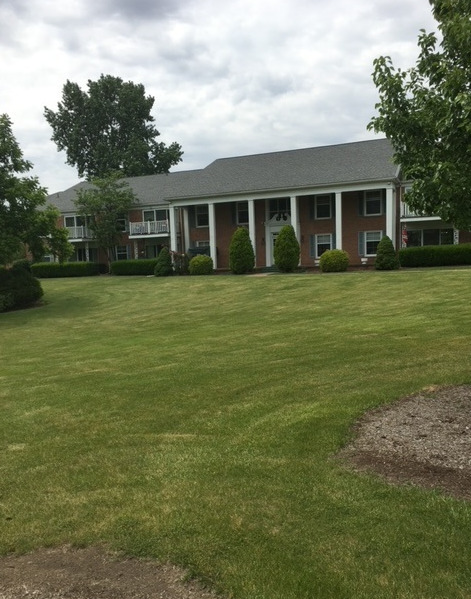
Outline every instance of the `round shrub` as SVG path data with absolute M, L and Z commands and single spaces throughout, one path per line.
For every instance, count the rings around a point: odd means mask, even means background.
M 213 265 L 213 261 L 210 256 L 202 255 L 197 255 L 190 260 L 189 265 L 189 271 L 190 275 L 208 275 L 213 273 L 214 266 Z
M 12 308 L 25 308 L 33 305 L 43 296 L 43 290 L 38 280 L 26 269 L 22 267 L 14 267 L 10 269 L 1 269 L 0 274 L 0 311 L 4 311 Z
M 286 225 L 281 230 L 276 240 L 274 250 L 274 261 L 277 268 L 283 272 L 293 272 L 299 266 L 300 248 L 294 229 L 291 225 Z
M 154 276 L 169 276 L 173 274 L 172 259 L 169 251 L 167 247 L 163 247 L 159 253 L 157 259 L 154 270 Z
M 378 245 L 377 248 L 375 264 L 375 269 L 380 270 L 392 270 L 401 268 L 399 258 L 391 240 L 388 236 L 383 236 Z
M 328 250 L 323 253 L 320 258 L 319 265 L 321 272 L 342 272 L 347 270 L 349 263 L 349 257 L 348 253 L 343 250 L 335 249 L 333 250 Z
M 232 237 L 229 249 L 229 266 L 231 271 L 235 274 L 244 274 L 253 270 L 255 262 L 255 256 L 248 230 L 244 227 L 239 227 L 234 233 Z

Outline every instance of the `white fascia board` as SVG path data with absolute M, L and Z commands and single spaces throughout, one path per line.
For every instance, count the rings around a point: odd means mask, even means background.
M 214 197 L 207 197 L 176 199 L 168 199 L 167 202 L 175 207 L 181 207 L 204 204 L 228 203 L 252 200 L 263 200 L 281 197 L 299 197 L 311 195 L 319 195 L 338 192 L 345 193 L 355 191 L 371 190 L 381 188 L 396 188 L 396 183 L 389 178 L 388 180 L 369 182 L 362 182 L 344 185 L 340 184 L 318 187 L 277 189 L 265 191 L 242 192 L 238 194 L 231 194 Z

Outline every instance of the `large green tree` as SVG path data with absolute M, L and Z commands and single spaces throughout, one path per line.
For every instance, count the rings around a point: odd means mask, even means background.
M 0 116 L 0 264 L 8 264 L 23 253 L 25 245 L 34 249 L 36 255 L 42 255 L 46 252 L 45 239 L 56 227 L 56 222 L 46 221 L 43 214 L 42 209 L 46 201 L 47 193 L 45 188 L 41 187 L 37 178 L 25 175 L 32 169 L 32 164 L 24 158 L 19 145 L 12 132 L 12 123 L 8 115 L 4 114 Z
M 120 244 L 123 234 L 122 219 L 127 217 L 128 212 L 136 201 L 136 197 L 133 191 L 121 177 L 120 172 L 113 172 L 102 178 L 93 178 L 91 187 L 79 190 L 75 202 L 78 213 L 86 219 L 87 224 L 98 244 L 106 253 L 109 267 L 115 257 L 115 247 Z
M 68 80 L 63 87 L 62 100 L 58 105 L 56 113 L 45 106 L 45 116 L 53 131 L 52 139 L 56 144 L 59 151 L 66 150 L 67 164 L 77 168 L 80 177 L 84 176 L 89 180 L 106 176 L 110 171 L 120 171 L 123 176 L 137 176 L 168 172 L 171 167 L 181 161 L 182 151 L 181 147 L 176 141 L 167 146 L 156 139 L 160 134 L 154 125 L 154 118 L 151 113 L 155 98 L 145 95 L 145 86 L 131 82 L 124 82 L 121 78 L 108 75 L 103 75 L 96 81 L 88 80 L 88 91 L 83 91 L 78 84 Z
M 370 122 L 369 128 L 377 132 L 383 132 L 392 141 L 395 162 L 401 166 L 405 178 L 413 181 L 412 190 L 407 193 L 406 200 L 411 209 L 427 214 L 440 216 L 443 220 L 463 229 L 471 229 L 471 3 L 467 0 L 429 0 L 441 34 L 441 42 L 435 34 L 421 30 L 418 40 L 420 52 L 415 66 L 407 70 L 396 69 L 389 56 L 382 56 L 375 60 L 373 78 L 379 92 L 380 101 L 376 106 L 378 113 Z

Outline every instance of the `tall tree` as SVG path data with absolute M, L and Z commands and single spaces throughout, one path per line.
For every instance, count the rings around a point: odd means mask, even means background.
M 429 0 L 442 37 L 440 44 L 436 35 L 421 30 L 418 40 L 420 52 L 415 66 L 407 70 L 395 69 L 390 57 L 382 56 L 375 60 L 373 78 L 379 92 L 380 101 L 376 106 L 379 115 L 372 118 L 368 128 L 383 133 L 392 141 L 395 162 L 402 167 L 404 177 L 413 181 L 412 190 L 407 193 L 406 200 L 411 209 L 427 214 L 436 215 L 460 229 L 471 229 L 471 44 L 471 3 L 467 0 Z
M 115 258 L 115 247 L 120 244 L 124 230 L 120 224 L 136 201 L 135 195 L 126 182 L 122 180 L 119 172 L 113 172 L 102 178 L 95 178 L 91 181 L 93 186 L 87 189 L 80 189 L 75 203 L 78 213 L 84 217 L 100 248 L 106 252 L 109 266 Z
M 131 82 L 124 82 L 121 78 L 102 74 L 98 81 L 88 81 L 88 92 L 81 89 L 78 84 L 67 80 L 56 113 L 45 106 L 45 117 L 53 130 L 52 140 L 56 143 L 58 150 L 66 150 L 67 164 L 77 168 L 80 177 L 84 176 L 89 180 L 106 176 L 110 171 L 120 171 L 123 176 L 138 176 L 159 173 L 167 173 L 172 166 L 180 162 L 183 153 L 180 145 L 174 141 L 168 146 L 155 140 L 160 134 L 154 125 L 154 118 L 151 113 L 155 98 L 145 95 L 145 86 Z
M 23 154 L 12 132 L 12 123 L 8 115 L 4 114 L 0 116 L 0 264 L 8 264 L 22 253 L 23 245 L 27 244 L 30 248 L 34 247 L 38 253 L 45 252 L 44 240 L 45 236 L 51 233 L 57 224 L 48 222 L 48 226 L 40 225 L 43 217 L 40 208 L 45 205 L 47 194 L 46 189 L 41 187 L 37 178 L 25 175 L 32 169 L 32 164 L 23 158 Z

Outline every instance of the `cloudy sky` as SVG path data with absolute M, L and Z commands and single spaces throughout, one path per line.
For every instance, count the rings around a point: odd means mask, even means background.
M 429 0 L 159 0 L 0 0 L 0 76 L 0 113 L 8 114 L 25 157 L 34 164 L 34 173 L 52 194 L 78 182 L 76 170 L 65 164 L 65 153 L 57 151 L 44 115 L 44 106 L 56 110 L 65 81 L 70 80 L 87 90 L 87 81 L 109 74 L 144 85 L 147 94 L 155 98 L 153 114 L 163 142 L 179 141 L 184 151 L 183 162 L 174 170 L 202 168 L 216 158 L 347 142 L 371 138 L 373 134 L 365 131 L 378 97 L 371 76 L 374 57 L 390 54 L 395 65 L 405 68 L 413 65 L 418 55 L 417 38 L 420 29 L 436 31 Z

